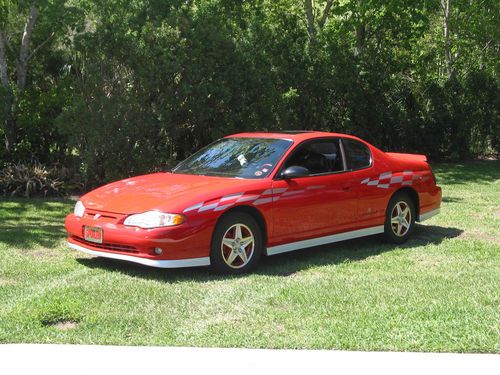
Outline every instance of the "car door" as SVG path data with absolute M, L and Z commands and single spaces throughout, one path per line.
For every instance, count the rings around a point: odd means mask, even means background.
M 383 224 L 385 217 L 385 210 L 387 203 L 388 187 L 380 177 L 384 175 L 383 171 L 374 166 L 372 153 L 368 145 L 358 140 L 350 138 L 342 138 L 343 149 L 346 160 L 348 170 L 352 180 L 352 191 L 356 194 L 358 203 L 357 208 L 357 220 L 359 228 L 363 228 L 375 226 Z
M 339 138 L 323 138 L 304 142 L 297 147 L 284 162 L 273 182 L 274 199 L 273 204 L 273 227 L 269 245 L 287 243 L 324 236 L 348 230 L 355 225 L 357 204 L 355 194 L 352 189 L 353 180 L 346 171 L 346 165 Z M 306 177 L 288 179 L 280 178 L 281 173 L 290 166 L 300 166 L 308 169 L 311 173 Z

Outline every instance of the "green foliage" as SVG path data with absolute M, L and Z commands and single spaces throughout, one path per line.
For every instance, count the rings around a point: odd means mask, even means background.
M 40 16 L 33 33 L 32 51 L 37 50 L 30 62 L 28 84 L 23 93 L 0 86 L 0 120 L 5 120 L 11 112 L 14 98 L 18 140 L 14 153 L 7 153 L 0 145 L 0 156 L 3 161 L 38 161 L 49 164 L 58 162 L 82 175 L 86 184 L 92 185 L 127 176 L 169 167 L 198 148 L 224 135 L 240 131 L 290 129 L 319 129 L 353 133 L 387 150 L 424 153 L 433 158 L 462 159 L 500 152 L 500 111 L 498 47 L 500 4 L 492 0 L 479 3 L 458 0 L 451 3 L 449 41 L 443 38 L 443 12 L 438 1 L 382 0 L 315 1 L 312 10 L 315 34 L 309 34 L 304 0 L 215 1 L 145 0 L 55 0 L 14 2 L 1 0 L 0 29 L 9 34 L 10 47 L 7 51 L 11 81 L 15 81 L 14 63 L 23 25 L 31 5 L 38 6 Z M 448 77 L 444 50 L 448 46 L 451 52 L 453 75 Z
M 7 196 L 22 196 L 26 197 L 54 195 L 61 195 L 70 191 L 71 187 L 76 190 L 80 186 L 72 186 L 69 182 L 70 178 L 68 169 L 63 167 L 62 168 L 54 166 L 49 168 L 39 163 L 27 164 L 8 164 L 0 170 L 0 194 Z

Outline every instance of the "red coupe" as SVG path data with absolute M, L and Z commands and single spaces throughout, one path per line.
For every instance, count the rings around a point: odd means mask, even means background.
M 251 270 L 263 255 L 272 255 L 334 242 L 383 233 L 387 240 L 402 244 L 411 235 L 416 221 L 426 220 L 439 212 L 441 200 L 441 188 L 437 186 L 432 170 L 423 155 L 384 152 L 354 136 L 324 132 L 297 131 L 276 133 L 242 133 L 223 138 L 198 151 L 170 171 L 129 178 L 100 187 L 84 195 L 76 204 L 73 213 L 66 217 L 69 247 L 97 256 L 125 260 L 156 267 L 212 266 L 220 272 L 241 273 Z

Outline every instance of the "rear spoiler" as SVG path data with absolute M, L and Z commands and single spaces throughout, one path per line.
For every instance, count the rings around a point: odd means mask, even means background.
M 420 154 L 399 153 L 386 152 L 386 155 L 397 160 L 408 161 L 426 162 L 428 161 L 426 155 Z

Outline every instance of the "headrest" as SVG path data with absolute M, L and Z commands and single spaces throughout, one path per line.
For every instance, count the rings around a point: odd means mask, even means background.
M 312 151 L 316 153 L 322 154 L 326 156 L 327 155 L 337 154 L 337 146 L 332 142 L 326 142 L 322 143 L 317 143 L 311 144 L 310 149 Z

